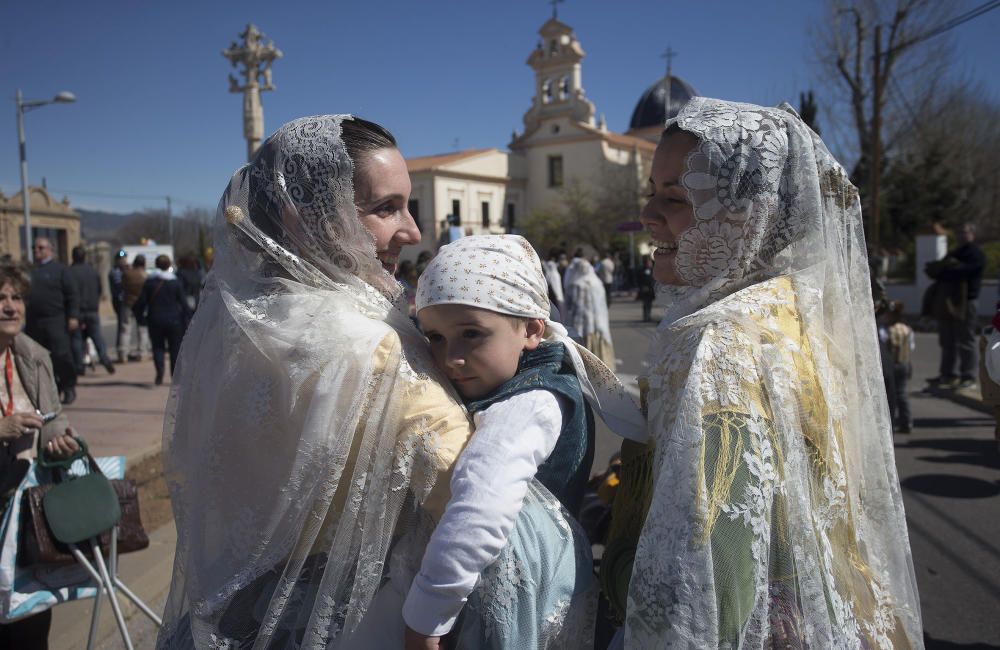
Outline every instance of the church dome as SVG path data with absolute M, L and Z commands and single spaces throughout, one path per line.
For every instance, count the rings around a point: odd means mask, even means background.
M 662 127 L 668 118 L 676 116 L 679 111 L 690 99 L 699 93 L 687 82 L 675 76 L 670 76 L 670 115 L 666 115 L 666 100 L 665 83 L 666 77 L 661 78 L 647 88 L 640 98 L 632 114 L 630 125 L 630 130 L 642 129 L 648 127 Z

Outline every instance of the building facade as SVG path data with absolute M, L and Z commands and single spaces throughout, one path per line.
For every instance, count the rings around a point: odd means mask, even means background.
M 69 264 L 71 250 L 80 243 L 80 215 L 71 208 L 68 197 L 59 201 L 55 200 L 45 188 L 31 186 L 29 190 L 32 231 L 31 240 L 40 236 L 47 237 L 52 243 L 56 258 L 62 262 Z M 10 197 L 0 194 L 0 255 L 9 255 L 12 260 L 19 261 L 25 259 L 27 248 L 32 242 L 24 242 L 23 194 L 19 192 Z
M 413 185 L 409 210 L 422 229 L 422 244 L 406 253 L 413 258 L 422 250 L 436 250 L 449 215 L 455 215 L 467 235 L 518 231 L 525 218 L 536 211 L 559 209 L 565 200 L 565 189 L 572 184 L 599 188 L 614 176 L 642 188 L 649 174 L 653 154 L 667 115 L 674 115 L 695 92 L 690 85 L 669 73 L 645 90 L 634 110 L 627 134 L 610 132 L 603 117 L 596 119 L 596 107 L 587 97 L 582 84 L 582 61 L 586 54 L 571 27 L 552 17 L 540 27 L 538 43 L 525 62 L 535 72 L 533 102 L 522 118 L 522 129 L 513 133 L 506 152 L 496 148 L 461 151 L 449 154 L 412 158 L 407 161 Z M 635 220 L 641 206 L 636 202 Z

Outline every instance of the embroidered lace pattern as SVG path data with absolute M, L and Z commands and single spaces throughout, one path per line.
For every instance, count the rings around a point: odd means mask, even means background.
M 376 259 L 373 240 L 358 220 L 353 195 L 353 165 L 340 138 L 343 116 L 318 116 L 290 122 L 268 139 L 253 162 L 236 172 L 220 203 L 215 227 L 216 260 L 196 315 L 186 335 L 165 418 L 165 465 L 178 531 L 174 574 L 158 647 L 262 648 L 333 648 L 350 645 L 343 639 L 358 626 L 385 576 L 416 571 L 432 522 L 421 508 L 447 464 L 438 457 L 443 418 L 406 414 L 405 405 L 419 399 L 438 378 L 421 336 L 396 302 L 400 289 Z M 451 403 L 463 422 L 461 406 Z
M 787 107 L 773 109 L 695 98 L 675 120 L 680 128 L 701 138 L 687 159 L 682 181 L 694 208 L 695 224 L 680 240 L 676 268 L 690 285 L 667 290 L 673 300 L 653 342 L 649 378 L 649 427 L 654 446 L 653 498 L 637 548 L 629 592 L 626 631 L 626 647 L 814 648 L 904 648 L 921 646 L 922 630 L 880 368 L 857 193 L 817 136 Z
M 507 544 L 498 557 L 483 574 L 468 602 L 465 612 L 459 622 L 457 640 L 458 647 L 512 650 L 542 648 L 554 650 L 575 650 L 594 645 L 594 629 L 597 613 L 597 583 L 592 578 L 592 557 L 585 533 L 554 496 L 537 481 L 532 481 L 523 504 L 521 516 Z M 531 576 L 549 576 L 555 571 L 577 578 L 569 589 L 565 580 L 537 581 Z

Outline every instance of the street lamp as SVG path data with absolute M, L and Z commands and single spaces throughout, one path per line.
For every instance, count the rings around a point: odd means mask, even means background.
M 54 103 L 72 103 L 76 101 L 75 95 L 67 91 L 59 92 L 52 100 L 41 100 L 23 101 L 20 88 L 16 95 L 16 110 L 19 145 L 20 167 L 24 224 L 24 235 L 28 261 L 33 262 L 30 215 L 30 199 L 28 191 L 26 150 L 23 116 L 26 111 Z

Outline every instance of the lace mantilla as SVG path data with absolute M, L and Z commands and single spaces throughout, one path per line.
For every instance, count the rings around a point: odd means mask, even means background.
M 857 193 L 817 136 L 786 106 L 777 110 L 695 97 L 675 119 L 678 127 L 699 137 L 680 179 L 692 204 L 695 225 L 680 236 L 675 268 L 690 285 L 668 288 L 671 303 L 652 345 L 649 378 L 649 425 L 654 444 L 653 498 L 635 554 L 626 621 L 626 647 L 725 647 L 908 648 L 922 645 L 922 630 L 881 375 Z
M 348 647 L 387 575 L 408 583 L 417 567 L 433 522 L 426 509 L 432 496 L 441 502 L 439 477 L 446 474 L 471 430 L 464 410 L 440 384 L 423 339 L 396 300 L 401 290 L 376 257 L 373 239 L 358 218 L 353 195 L 354 166 L 341 137 L 343 116 L 316 116 L 287 123 L 264 143 L 254 161 L 237 171 L 222 198 L 216 220 L 217 258 L 197 313 L 186 334 L 165 421 L 165 469 L 179 532 L 173 577 L 159 647 L 212 647 L 325 648 Z

